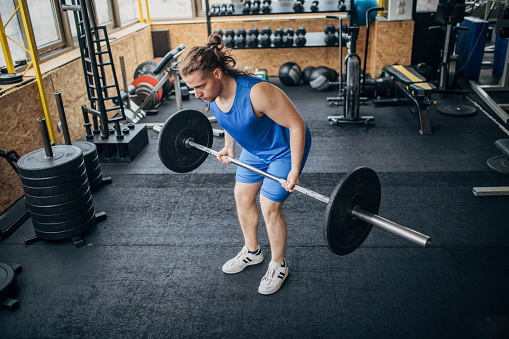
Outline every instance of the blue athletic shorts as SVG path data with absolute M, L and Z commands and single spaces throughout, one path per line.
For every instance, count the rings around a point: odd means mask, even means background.
M 269 199 L 276 202 L 283 202 L 291 193 L 284 189 L 279 182 L 272 180 L 245 168 L 238 166 L 236 172 L 236 181 L 242 183 L 254 183 L 263 181 L 260 192 L 264 196 Z M 278 178 L 286 179 L 288 174 L 291 169 L 291 157 L 290 155 L 270 161 L 263 160 L 243 149 L 239 158 L 240 161 L 272 175 Z M 309 153 L 310 147 L 309 147 L 304 150 L 304 153 L 300 169 L 302 173 L 306 161 Z

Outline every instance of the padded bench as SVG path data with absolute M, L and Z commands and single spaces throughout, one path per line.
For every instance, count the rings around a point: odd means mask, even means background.
M 417 109 L 410 111 L 418 113 L 420 123 L 420 134 L 431 134 L 431 130 L 429 120 L 429 114 L 428 107 L 432 104 L 431 95 L 436 91 L 436 87 L 432 84 L 427 82 L 425 78 L 420 74 L 411 66 L 405 66 L 397 64 L 394 64 L 383 68 L 382 73 L 393 78 L 395 82 L 397 91 L 394 99 L 389 101 L 382 99 L 373 101 L 375 105 L 395 103 L 403 101 L 408 102 L 411 108 L 412 104 Z M 403 97 L 397 95 L 399 94 Z

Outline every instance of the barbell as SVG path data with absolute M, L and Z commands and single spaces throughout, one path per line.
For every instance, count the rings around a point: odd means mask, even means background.
M 378 176 L 375 171 L 367 167 L 359 167 L 351 171 L 340 180 L 329 197 L 295 184 L 293 188 L 297 191 L 327 204 L 323 229 L 324 238 L 329 249 L 337 255 L 346 255 L 357 249 L 368 236 L 373 225 L 410 241 L 423 247 L 428 247 L 430 243 L 430 237 L 381 217 L 377 215 L 379 209 L 381 197 L 381 186 Z M 170 170 L 180 173 L 187 173 L 199 167 L 205 160 L 209 154 L 217 156 L 218 152 L 210 148 L 213 141 L 213 133 L 211 124 L 208 118 L 198 110 L 184 109 L 173 114 L 164 124 L 160 132 L 158 142 L 158 154 L 163 164 Z M 228 160 L 232 163 L 245 168 L 263 176 L 281 183 L 287 180 L 272 175 L 227 156 Z

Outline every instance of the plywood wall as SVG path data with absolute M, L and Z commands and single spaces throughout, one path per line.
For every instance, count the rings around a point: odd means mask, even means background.
M 2 124 L 0 131 L 0 149 L 5 151 L 14 150 L 21 156 L 32 151 L 43 147 L 37 119 L 43 118 L 44 114 L 36 81 L 33 79 L 16 86 L 11 86 L 0 92 L 0 113 Z M 56 128 L 60 120 L 54 93 L 59 91 L 61 94 L 71 139 L 75 141 L 85 134 L 81 105 L 90 106 L 86 90 L 82 64 L 78 53 L 72 53 L 68 55 L 65 63 L 44 73 L 43 81 L 50 113 L 52 120 L 56 144 L 64 144 L 63 133 Z M 142 62 L 153 58 L 151 31 L 149 25 L 144 28 L 133 32 L 126 36 L 121 36 L 116 39 L 111 39 L 111 49 L 120 88 L 122 88 L 122 76 L 119 63 L 119 56 L 124 55 L 126 67 L 128 82 L 132 82 L 135 68 Z M 24 195 L 20 180 L 14 171 L 4 159 L 0 159 L 0 214 Z M 111 84 L 112 75 L 109 71 L 106 76 Z M 43 72 L 49 65 L 41 66 Z M 110 112 L 109 117 L 113 116 L 116 112 Z

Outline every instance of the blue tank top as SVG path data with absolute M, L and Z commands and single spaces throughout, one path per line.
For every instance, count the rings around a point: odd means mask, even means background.
M 210 103 L 210 108 L 220 126 L 228 132 L 236 141 L 241 146 L 249 152 L 264 160 L 270 160 L 290 155 L 290 136 L 288 128 L 281 126 L 265 115 L 260 118 L 256 117 L 251 104 L 250 93 L 252 87 L 264 79 L 253 76 L 239 76 L 234 78 L 237 86 L 234 101 L 231 109 L 227 112 L 222 112 L 217 106 L 215 102 Z M 306 138 L 305 147 L 308 148 L 311 144 L 311 135 L 308 127 L 306 125 Z

